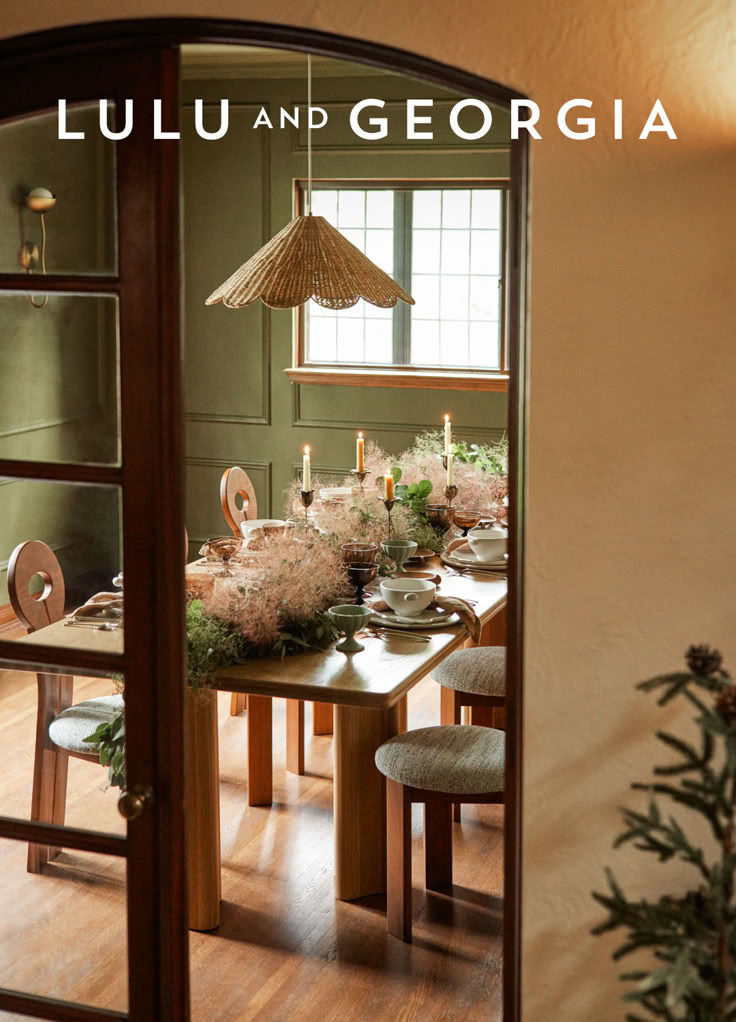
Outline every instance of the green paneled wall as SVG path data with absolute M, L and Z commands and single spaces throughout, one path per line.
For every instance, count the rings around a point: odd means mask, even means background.
M 118 461 L 117 395 L 117 340 L 115 298 L 52 296 L 44 308 L 33 308 L 26 294 L 1 294 L 0 299 L 0 457 L 50 461 Z M 23 197 L 32 187 L 45 186 L 57 195 L 57 205 L 48 215 L 47 269 L 51 272 L 97 272 L 114 269 L 112 167 L 110 145 L 99 141 L 96 108 L 70 112 L 69 127 L 87 130 L 85 141 L 58 141 L 56 115 L 44 115 L 0 127 L 0 272 L 18 272 L 18 251 L 26 238 L 41 244 L 41 220 L 23 206 Z M 43 539 L 58 553 L 72 601 L 106 585 L 120 566 L 118 495 L 115 491 L 0 479 L 0 604 L 7 601 L 6 576 L 8 559 L 15 545 L 27 539 Z
M 261 303 L 239 310 L 204 305 L 205 297 L 293 216 L 294 180 L 306 178 L 306 140 L 303 129 L 279 128 L 279 110 L 304 103 L 304 78 L 223 78 L 183 83 L 184 311 L 184 355 L 187 421 L 187 521 L 193 545 L 227 530 L 218 502 L 218 482 L 225 466 L 240 463 L 253 479 L 262 516 L 281 514 L 283 492 L 293 477 L 305 442 L 312 446 L 314 471 L 341 477 L 354 465 L 356 429 L 394 453 L 404 449 L 418 431 L 441 425 L 443 413 L 451 413 L 458 437 L 488 440 L 505 431 L 507 408 L 505 393 L 302 385 L 292 385 L 283 370 L 292 364 L 293 313 L 267 310 Z M 328 127 L 313 133 L 315 178 L 503 178 L 508 176 L 507 123 L 502 114 L 495 114 L 493 133 L 479 143 L 463 142 L 447 128 L 447 112 L 457 96 L 395 75 L 315 79 L 312 102 L 328 109 Z M 347 113 L 353 103 L 368 96 L 384 99 L 390 130 L 386 139 L 367 142 L 351 133 Z M 406 141 L 404 99 L 434 97 L 434 141 Z M 205 128 L 219 125 L 219 98 L 230 99 L 230 131 L 221 141 L 202 140 L 194 130 L 193 99 L 202 98 L 208 105 Z M 259 108 L 266 107 L 276 128 L 252 128 Z

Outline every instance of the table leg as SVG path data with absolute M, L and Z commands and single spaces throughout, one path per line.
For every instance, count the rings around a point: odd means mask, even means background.
M 335 879 L 336 897 L 341 900 L 350 900 L 386 891 L 386 806 L 385 779 L 376 768 L 374 759 L 376 748 L 399 731 L 399 705 L 386 710 L 376 710 L 344 705 L 335 705 L 334 779 Z
M 220 924 L 221 887 L 217 694 L 214 690 L 205 689 L 194 691 L 187 689 L 186 723 L 187 730 L 186 785 L 186 836 L 188 867 L 189 911 L 189 928 L 196 930 L 212 930 Z
M 288 771 L 302 776 L 305 771 L 304 704 L 304 700 L 286 699 L 286 767 Z
M 231 693 L 230 716 L 237 716 L 245 710 L 246 706 L 246 693 Z
M 249 806 L 272 805 L 272 697 L 249 694 L 247 698 L 247 793 Z
M 313 735 L 328 735 L 333 734 L 333 703 L 315 702 L 312 704 L 313 710 Z

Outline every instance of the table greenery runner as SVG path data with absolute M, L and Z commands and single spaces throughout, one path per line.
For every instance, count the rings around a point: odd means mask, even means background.
M 699 730 L 699 748 L 677 735 L 658 730 L 657 737 L 676 759 L 654 769 L 655 781 L 631 785 L 634 789 L 650 793 L 647 811 L 621 809 L 626 830 L 615 840 L 614 848 L 631 842 L 636 849 L 653 854 L 663 863 L 676 858 L 692 867 L 698 879 L 690 889 L 654 900 L 628 898 L 610 870 L 606 872 L 611 893 L 592 895 L 608 911 L 608 918 L 593 930 L 596 935 L 621 928 L 627 932 L 623 943 L 613 954 L 616 961 L 637 950 L 648 950 L 656 959 L 652 966 L 623 974 L 620 978 L 637 984 L 624 998 L 638 1008 L 625 1016 L 629 1022 L 645 1022 L 645 1018 L 692 1022 L 725 1022 L 736 1019 L 736 905 L 734 901 L 734 876 L 736 861 L 736 687 L 722 665 L 720 653 L 706 646 L 690 647 L 686 655 L 688 671 L 653 678 L 636 686 L 646 692 L 660 691 L 659 706 L 677 697 L 686 699 L 695 710 L 694 720 Z M 705 819 L 715 841 L 715 854 L 698 846 L 682 821 L 663 811 L 657 795 Z
M 370 482 L 363 492 L 354 492 L 351 501 L 325 503 L 319 513 L 320 530 L 303 535 L 273 537 L 253 556 L 247 573 L 235 573 L 232 578 L 218 578 L 216 586 L 200 599 L 190 599 L 187 606 L 188 684 L 195 689 L 210 684 L 219 668 L 269 654 L 285 656 L 329 647 L 339 634 L 325 611 L 346 596 L 347 577 L 339 546 L 351 540 L 379 543 L 386 538 L 386 512 Z M 421 434 L 409 449 L 393 458 L 372 441 L 365 444 L 365 462 L 371 482 L 392 472 L 396 483 L 397 502 L 392 519 L 394 537 L 414 539 L 418 545 L 440 552 L 446 539 L 427 522 L 426 503 L 444 503 L 445 471 L 443 467 L 444 434 L 440 431 Z M 455 443 L 450 447 L 456 458 L 455 480 L 460 492 L 458 506 L 479 508 L 491 514 L 500 509 L 507 492 L 508 451 L 505 439 L 494 445 Z M 109 722 L 101 725 L 85 741 L 98 748 L 101 763 L 107 766 L 110 786 L 125 785 L 125 726 L 122 712 Z M 300 506 L 301 481 L 296 479 L 286 496 L 288 514 Z M 351 488 L 356 480 L 350 475 L 343 484 Z M 315 491 L 327 484 L 313 478 Z

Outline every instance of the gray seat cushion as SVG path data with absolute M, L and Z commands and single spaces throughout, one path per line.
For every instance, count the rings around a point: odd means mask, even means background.
M 505 733 L 500 730 L 478 726 L 445 725 L 419 729 L 400 734 L 380 746 L 375 755 L 376 766 L 386 777 L 405 785 L 442 793 L 473 794 L 504 791 Z
M 506 666 L 506 648 L 501 646 L 495 647 L 473 647 L 454 652 L 432 670 L 432 676 L 441 685 L 460 692 L 500 697 L 505 696 Z
M 101 723 L 110 721 L 123 709 L 124 701 L 122 695 L 110 695 L 87 700 L 72 706 L 62 711 L 49 726 L 49 735 L 53 743 L 60 748 L 77 753 L 94 754 L 98 747 L 82 740 L 94 732 Z

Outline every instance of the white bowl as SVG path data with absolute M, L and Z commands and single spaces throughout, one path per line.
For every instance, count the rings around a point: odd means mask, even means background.
M 495 527 L 487 529 L 473 529 L 468 532 L 467 539 L 472 551 L 481 561 L 488 562 L 500 560 L 507 551 L 507 530 Z
M 434 583 L 428 580 L 408 578 L 384 580 L 380 586 L 382 596 L 391 609 L 399 615 L 406 617 L 412 617 L 422 613 L 432 602 L 435 596 L 437 587 Z
M 255 519 L 249 520 L 245 519 L 239 527 L 244 538 L 249 538 L 249 534 L 255 530 L 260 530 L 265 534 L 275 531 L 282 531 L 286 525 L 285 520 L 265 519 Z

